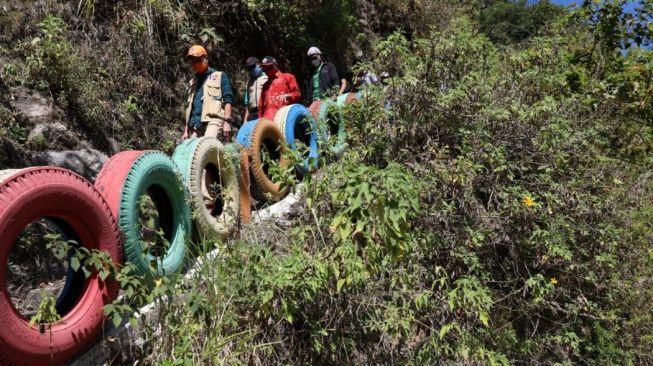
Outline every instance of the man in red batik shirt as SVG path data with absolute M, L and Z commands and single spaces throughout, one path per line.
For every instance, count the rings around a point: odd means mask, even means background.
M 294 75 L 288 73 L 284 73 L 279 70 L 276 59 L 270 56 L 266 56 L 261 63 L 261 67 L 268 77 L 268 81 L 264 85 L 262 89 L 259 105 L 259 117 L 274 120 L 275 115 L 278 110 L 285 106 L 298 102 L 301 97 L 301 93 Z

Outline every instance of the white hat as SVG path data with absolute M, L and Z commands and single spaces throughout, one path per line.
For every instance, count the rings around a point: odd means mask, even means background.
M 319 48 L 318 48 L 314 46 L 312 47 L 310 47 L 307 53 L 307 56 L 310 57 L 314 55 L 321 55 L 322 53 Z

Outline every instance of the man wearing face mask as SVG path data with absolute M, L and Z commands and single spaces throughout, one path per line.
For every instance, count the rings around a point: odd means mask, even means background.
M 330 91 L 337 91 L 339 95 L 343 94 L 347 88 L 347 80 L 343 78 L 340 78 L 335 66 L 331 63 L 324 60 L 321 51 L 316 47 L 310 47 L 307 54 L 313 69 L 312 74 L 308 81 L 308 96 L 311 102 L 321 99 Z
M 279 70 L 276 59 L 270 56 L 266 56 L 261 63 L 262 70 L 268 76 L 268 80 L 263 87 L 261 92 L 261 96 L 259 104 L 259 117 L 274 120 L 276 112 L 284 106 L 298 102 L 301 98 L 301 94 L 295 76 L 289 73 L 284 73 Z
M 209 67 L 207 51 L 201 45 L 195 45 L 189 48 L 187 56 L 195 75 L 189 84 L 187 106 L 185 113 L 185 127 L 182 138 L 206 136 L 215 137 L 226 143 L 231 139 L 232 104 L 235 100 L 227 74 Z
M 244 120 L 247 121 L 253 120 L 258 118 L 258 105 L 263 87 L 268 79 L 267 73 L 264 73 L 259 61 L 256 57 L 249 57 L 245 62 L 245 67 L 249 75 L 249 79 L 247 84 L 247 88 L 244 94 L 244 103 L 245 107 Z

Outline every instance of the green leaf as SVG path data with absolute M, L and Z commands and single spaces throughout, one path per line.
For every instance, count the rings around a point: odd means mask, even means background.
M 101 280 L 101 281 L 105 281 L 108 276 L 109 276 L 110 272 L 105 270 L 99 272 L 99 276 Z
M 488 313 L 484 311 L 480 311 L 482 312 L 479 312 L 479 319 L 486 327 L 489 326 L 489 321 L 488 323 L 489 318 Z
M 440 340 L 442 340 L 446 334 L 450 332 L 453 328 L 457 329 L 459 328 L 457 324 L 455 323 L 451 323 L 443 326 L 439 331 L 439 336 Z
M 70 264 L 72 268 L 75 272 L 78 271 L 81 265 L 81 264 L 77 256 L 73 256 L 71 259 L 71 260 Z
M 115 327 L 118 327 L 122 322 L 122 317 L 120 313 L 121 312 L 115 311 L 112 316 L 112 322 Z
M 346 280 L 344 279 L 339 279 L 337 282 L 337 287 L 336 291 L 339 293 L 342 287 L 345 283 Z

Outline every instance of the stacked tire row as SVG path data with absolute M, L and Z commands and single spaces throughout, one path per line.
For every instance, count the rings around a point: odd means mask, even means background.
M 55 307 L 62 319 L 54 323 L 32 325 L 16 309 L 7 290 L 7 263 L 15 242 L 25 227 L 42 218 L 49 220 L 78 245 L 91 250 L 106 251 L 115 264 L 133 263 L 139 274 L 152 283 L 154 278 L 180 272 L 187 258 L 188 244 L 192 238 L 216 240 L 225 239 L 250 219 L 253 199 L 259 202 L 275 202 L 289 191 L 271 180 L 270 160 L 275 160 L 281 168 L 289 167 L 285 149 L 297 150 L 299 141 L 308 147 L 303 163 L 294 168 L 300 176 L 318 167 L 318 145 L 333 137 L 337 140 L 330 152 L 338 155 L 346 148 L 345 131 L 338 107 L 355 99 L 351 93 L 334 101 L 316 102 L 308 109 L 301 105 L 291 105 L 280 109 L 274 120 L 261 119 L 245 123 L 239 131 L 235 144 L 223 145 L 215 138 L 188 139 L 179 145 L 171 158 L 158 151 L 125 151 L 114 156 L 105 163 L 94 185 L 69 170 L 53 167 L 36 167 L 0 171 L 0 259 L 6 268 L 0 272 L 0 365 L 55 365 L 64 364 L 89 346 L 101 334 L 104 318 L 103 307 L 114 301 L 119 293 L 118 285 L 111 277 L 103 281 L 96 272 L 86 279 L 81 269 L 74 271 L 70 267 Z M 162 251 L 154 252 L 143 243 L 141 237 L 141 197 L 148 195 L 156 209 L 162 233 L 169 245 Z M 324 127 L 318 129 L 317 120 L 324 121 Z

